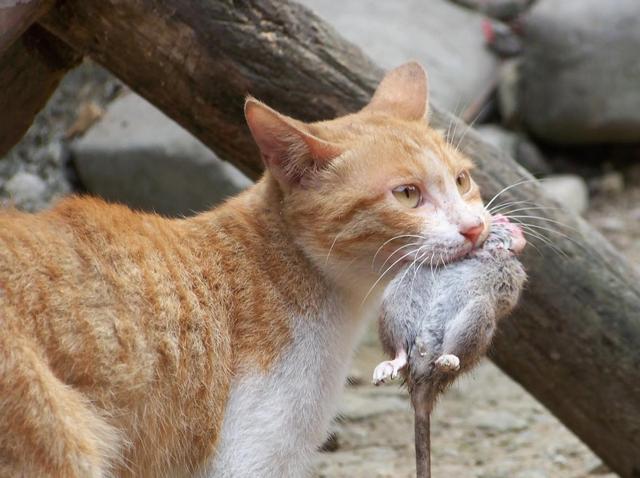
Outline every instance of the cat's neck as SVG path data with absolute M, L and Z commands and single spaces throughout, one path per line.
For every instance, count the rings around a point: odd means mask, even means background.
M 261 269 L 280 268 L 284 264 L 297 279 L 296 288 L 303 287 L 321 294 L 342 293 L 348 301 L 352 297 L 360 296 L 361 301 L 366 294 L 365 284 L 352 284 L 326 270 L 305 252 L 296 239 L 296 232 L 293 226 L 287 222 L 282 210 L 283 195 L 276 181 L 268 173 L 250 189 L 217 208 L 194 218 L 198 233 L 218 234 L 223 230 L 228 241 L 238 241 L 244 250 L 253 249 L 260 257 L 255 266 Z M 206 249 L 211 247 L 211 241 L 205 239 L 201 246 Z M 281 285 L 289 289 L 293 284 L 285 283 Z
M 311 259 L 296 241 L 295 233 L 287 222 L 281 210 L 282 196 L 276 182 L 267 175 L 249 190 L 210 212 L 198 216 L 189 222 L 198 236 L 202 255 L 217 255 L 215 262 L 224 263 L 226 285 L 239 294 L 252 294 L 235 306 L 248 317 L 242 320 L 253 321 L 257 310 L 271 317 L 267 320 L 272 324 L 279 320 L 280 309 L 271 307 L 276 303 L 286 304 L 287 313 L 299 317 L 319 317 L 326 313 L 327 306 L 334 307 L 339 316 L 334 318 L 343 327 L 356 329 L 371 315 L 370 311 L 376 308 L 381 296 L 380 287 L 370 292 L 368 282 L 350 287 L 336 281 Z M 290 316 L 283 327 L 290 328 Z

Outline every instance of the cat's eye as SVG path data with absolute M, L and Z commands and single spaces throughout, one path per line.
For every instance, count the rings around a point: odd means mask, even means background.
M 469 173 L 466 171 L 461 171 L 456 178 L 456 183 L 458 190 L 460 194 L 464 194 L 468 192 L 471 188 L 471 179 Z
M 393 189 L 392 192 L 395 198 L 402 204 L 407 207 L 412 208 L 417 208 L 421 201 L 421 195 L 420 191 L 416 186 L 410 185 L 403 185 Z

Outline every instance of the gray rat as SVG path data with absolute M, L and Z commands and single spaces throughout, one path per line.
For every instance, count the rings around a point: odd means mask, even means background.
M 430 414 L 437 397 L 461 373 L 471 368 L 485 354 L 493 336 L 498 320 L 511 311 L 517 302 L 526 277 L 523 267 L 516 257 L 526 244 L 521 229 L 503 216 L 495 216 L 492 221 L 492 228 L 484 243 L 460 261 L 434 269 L 411 265 L 391 282 L 385 292 L 382 312 L 379 322 L 379 332 L 384 351 L 395 359 L 380 363 L 373 372 L 374 384 L 379 384 L 403 371 L 415 413 L 416 458 L 418 478 L 430 478 L 430 447 L 429 426 Z

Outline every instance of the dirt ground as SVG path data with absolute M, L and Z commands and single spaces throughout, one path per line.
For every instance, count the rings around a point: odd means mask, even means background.
M 597 457 L 526 391 L 487 360 L 468 376 L 460 380 L 441 400 L 432 419 L 432 456 L 434 477 L 507 478 L 608 478 L 615 477 Z M 380 387 L 370 385 L 371 372 L 377 363 L 384 359 L 372 327 L 357 354 L 351 374 L 351 384 L 347 388 L 341 404 L 341 416 L 334 428 L 337 438 L 337 450 L 320 454 L 317 464 L 317 476 L 325 478 L 415 477 L 413 442 L 413 418 L 406 391 L 396 383 Z M 596 194 L 585 217 L 602 232 L 640 273 L 640 166 L 634 170 L 626 171 L 624 177 L 627 183 L 624 187 Z

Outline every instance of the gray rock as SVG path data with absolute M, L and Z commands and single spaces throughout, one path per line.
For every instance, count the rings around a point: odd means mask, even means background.
M 636 0 L 609 0 L 604 7 L 602 0 L 539 0 L 530 11 L 525 22 L 524 51 L 519 83 L 520 116 L 527 128 L 540 138 L 560 143 L 627 142 L 640 141 L 640 96 L 637 91 L 640 80 L 640 62 L 637 57 L 640 46 L 640 2 Z
M 624 177 L 620 172 L 614 171 L 609 171 L 600 177 L 595 179 L 593 182 L 593 186 L 596 191 L 601 194 L 612 195 L 617 195 L 623 193 L 625 186 Z
M 471 424 L 489 434 L 493 434 L 522 431 L 528 427 L 527 421 L 508 412 L 497 410 L 480 410 L 473 413 L 470 419 Z
M 483 15 L 452 4 L 446 0 L 416 0 L 394 1 L 360 0 L 302 0 L 301 3 L 309 7 L 332 24 L 344 36 L 359 46 L 377 63 L 386 68 L 392 68 L 408 60 L 417 60 L 426 67 L 430 79 L 432 100 L 446 109 L 459 114 L 475 100 L 486 92 L 495 79 L 498 60 L 485 48 L 482 30 Z
M 551 174 L 551 169 L 539 149 L 530 141 L 522 135 L 507 130 L 499 126 L 491 124 L 478 126 L 476 129 L 481 136 L 483 140 L 494 146 L 514 158 L 517 162 L 534 175 L 545 174 Z
M 340 403 L 338 412 L 339 416 L 348 421 L 361 421 L 379 415 L 397 412 L 406 412 L 410 410 L 409 402 L 407 398 L 383 393 L 373 393 L 366 395 L 356 392 L 352 389 L 347 389 L 344 394 Z
M 477 126 L 476 129 L 484 141 L 499 149 L 509 155 L 514 157 L 518 140 L 518 135 L 497 125 L 491 124 Z
M 230 164 L 219 160 L 212 152 L 185 130 L 139 96 L 129 94 L 114 101 L 100 121 L 93 126 L 85 136 L 72 144 L 71 149 L 80 179 L 88 190 L 108 200 L 125 203 L 132 207 L 172 216 L 188 215 L 207 209 L 223 199 L 249 186 L 252 182 Z
M 515 478 L 549 478 L 549 476 L 544 470 L 536 469 L 530 469 L 528 470 L 523 470 L 519 472 L 513 477 Z
M 581 215 L 587 210 L 589 198 L 587 185 L 581 177 L 574 175 L 558 175 L 545 178 L 541 185 L 547 195 L 559 202 L 563 206 L 569 210 Z
M 598 459 L 594 457 L 588 467 L 587 475 L 593 475 L 598 476 L 607 475 L 612 473 L 608 466 L 603 463 Z
M 527 169 L 530 172 L 535 175 L 548 175 L 552 173 L 552 168 L 546 160 L 542 153 L 534 143 L 521 136 L 516 146 L 516 150 L 514 156 L 517 162 Z
M 502 20 L 509 20 L 514 18 L 523 13 L 533 2 L 533 0 L 454 0 L 456 3 L 478 11 L 488 16 Z
M 9 202 L 20 209 L 32 211 L 42 209 L 48 203 L 48 193 L 46 183 L 38 176 L 21 170 L 5 183 L 4 189 L 9 198 Z
M 520 63 L 520 59 L 511 59 L 504 62 L 500 67 L 498 78 L 497 96 L 498 100 L 498 105 L 501 117 L 504 124 L 510 127 L 517 126 L 519 123 L 518 111 L 519 105 L 518 93 L 519 83 Z
M 599 228 L 607 232 L 621 232 L 625 230 L 626 225 L 624 219 L 622 217 L 614 216 L 604 216 L 593 219 L 593 223 Z

